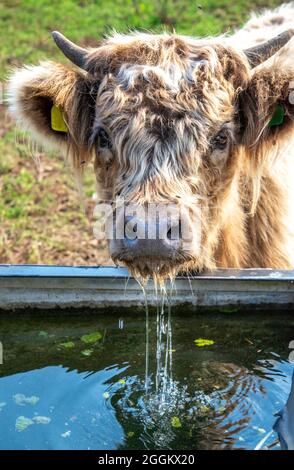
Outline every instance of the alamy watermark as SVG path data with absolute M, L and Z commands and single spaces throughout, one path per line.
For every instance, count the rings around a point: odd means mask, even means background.
M 93 228 L 93 232 L 96 239 L 121 240 L 126 238 L 129 240 L 155 240 L 161 239 L 173 241 L 181 240 L 181 250 L 189 249 L 191 245 L 200 244 L 201 232 L 201 225 L 200 208 L 196 206 L 193 210 L 180 204 L 152 203 L 140 204 L 125 202 L 122 198 L 117 198 L 112 204 L 102 202 L 97 204 L 94 210 L 94 217 L 96 221 Z

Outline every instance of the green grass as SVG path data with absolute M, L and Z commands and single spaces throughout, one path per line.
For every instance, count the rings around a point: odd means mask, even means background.
M 238 1 L 214 0 L 191 1 L 177 0 L 151 0 L 147 1 L 133 0 L 82 0 L 78 1 L 68 0 L 1 0 L 0 11 L 0 75 L 2 79 L 11 64 L 34 62 L 45 57 L 57 58 L 62 59 L 51 39 L 50 32 L 55 29 L 60 30 L 74 41 L 78 41 L 83 44 L 94 44 L 99 38 L 115 29 L 119 31 L 127 31 L 134 28 L 158 31 L 165 29 L 175 29 L 180 33 L 199 36 L 216 34 L 233 29 L 243 22 L 247 17 L 250 10 L 278 5 L 282 2 L 275 0 L 242 0 Z
M 195 1 L 173 0 L 151 0 L 147 1 L 135 0 L 79 0 L 0 0 L 0 81 L 5 78 L 12 66 L 30 63 L 46 58 L 66 61 L 49 36 L 51 31 L 57 29 L 79 44 L 94 46 L 100 38 L 115 29 L 123 33 L 133 29 L 158 31 L 167 30 L 175 30 L 183 34 L 198 36 L 212 35 L 232 30 L 243 23 L 247 18 L 250 11 L 265 7 L 277 6 L 283 2 L 272 0 L 241 1 L 211 0 Z M 31 155 L 28 144 L 23 137 L 16 141 L 13 125 L 6 116 L 4 107 L 0 106 L 0 263 L 43 263 L 88 264 L 108 261 L 104 243 L 94 241 L 92 233 L 92 217 L 93 203 L 91 199 L 94 189 L 93 177 L 88 173 L 85 182 L 86 212 L 85 214 L 75 187 L 75 183 L 62 159 L 51 155 L 40 155 L 40 165 L 36 164 Z

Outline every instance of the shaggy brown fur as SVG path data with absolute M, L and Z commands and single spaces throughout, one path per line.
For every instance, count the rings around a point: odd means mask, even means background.
M 293 67 L 283 66 L 286 56 L 278 53 L 270 65 L 265 64 L 252 71 L 243 52 L 229 45 L 224 38 L 197 40 L 170 34 L 155 35 L 135 34 L 128 36 L 115 36 L 101 43 L 98 48 L 89 51 L 86 72 L 49 62 L 17 71 L 10 81 L 10 97 L 11 109 L 23 126 L 33 133 L 36 139 L 69 153 L 76 168 L 80 169 L 93 159 L 101 200 L 114 200 L 118 194 L 128 201 L 144 204 L 150 202 L 179 202 L 188 209 L 197 205 L 201 207 L 201 249 L 199 253 L 192 243 L 189 253 L 179 253 L 179 258 L 171 259 L 160 268 L 162 275 L 173 274 L 177 271 L 221 267 L 254 267 L 293 268 L 293 240 L 287 216 L 290 196 L 283 179 L 285 162 L 293 172 L 285 147 L 293 132 L 293 107 L 288 100 L 289 84 L 294 78 Z M 54 103 L 64 111 L 69 133 L 63 134 L 52 131 L 50 125 L 50 110 Z M 269 124 L 277 104 L 283 104 L 286 114 L 284 125 L 271 128 Z M 136 261 L 121 260 L 143 275 L 151 274 L 153 270 L 144 260 Z M 102 127 L 112 140 L 110 148 L 100 148 L 99 131 Z M 216 144 L 221 131 L 227 142 L 223 149 Z

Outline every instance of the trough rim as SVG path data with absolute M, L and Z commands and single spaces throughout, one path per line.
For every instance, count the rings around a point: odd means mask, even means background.
M 100 278 L 133 279 L 126 267 L 120 267 L 99 265 L 95 266 L 93 265 L 89 266 L 53 265 L 17 264 L 0 264 L 0 277 L 14 277 L 61 278 Z M 294 282 L 294 270 L 287 270 L 256 268 L 257 269 L 248 268 L 244 269 L 224 268 L 209 272 L 195 273 L 195 275 L 189 276 L 190 280 L 202 280 L 243 281 L 272 281 L 283 282 L 287 281 Z M 175 280 L 188 280 L 188 276 L 182 275 L 178 275 Z

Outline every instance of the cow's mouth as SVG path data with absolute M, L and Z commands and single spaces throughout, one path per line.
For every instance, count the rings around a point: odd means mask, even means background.
M 117 264 L 122 264 L 126 266 L 129 270 L 132 275 L 136 278 L 145 280 L 151 278 L 159 280 L 170 279 L 175 278 L 178 273 L 186 273 L 191 269 L 193 265 L 193 261 L 191 257 L 184 256 L 180 258 L 168 259 L 156 258 L 156 257 L 148 259 L 144 257 L 139 257 L 135 259 L 125 259 L 113 257 L 114 262 Z

